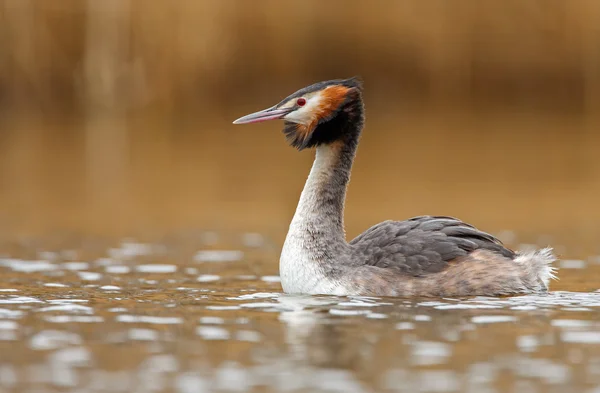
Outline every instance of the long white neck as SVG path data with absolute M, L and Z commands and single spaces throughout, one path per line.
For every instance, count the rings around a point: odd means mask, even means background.
M 335 266 L 347 253 L 349 247 L 345 239 L 343 215 L 346 192 L 356 144 L 338 143 L 317 146 L 316 157 L 302 193 L 285 241 L 280 261 L 280 274 L 284 291 L 296 293 L 322 293 L 325 289 L 331 292 L 336 284 L 331 280 Z
M 334 235 L 340 240 L 344 240 L 343 214 L 347 184 L 349 179 L 349 170 L 340 177 L 338 166 L 341 164 L 340 147 L 332 145 L 317 146 L 315 159 L 302 193 L 294 216 L 290 226 L 290 233 L 295 229 L 326 229 L 328 237 Z

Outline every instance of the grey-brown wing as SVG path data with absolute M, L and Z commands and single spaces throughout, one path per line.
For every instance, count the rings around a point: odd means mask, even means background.
M 438 272 L 444 270 L 450 261 L 465 255 L 478 249 L 484 249 L 496 252 L 511 259 L 515 258 L 515 253 L 503 245 L 497 238 L 455 218 L 442 216 L 418 216 L 405 221 L 386 221 L 372 227 L 351 241 L 353 257 L 351 263 L 365 263 L 372 266 L 395 269 L 412 276 L 420 276 Z

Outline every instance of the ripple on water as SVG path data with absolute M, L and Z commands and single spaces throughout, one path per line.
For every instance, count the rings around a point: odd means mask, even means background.
M 574 260 L 564 259 L 559 262 L 560 268 L 563 269 L 581 269 L 585 268 L 587 264 L 586 261 L 582 260 Z
M 101 279 L 102 278 L 102 274 L 97 272 L 81 271 L 77 273 L 80 278 L 85 281 L 96 281 Z
M 338 306 L 347 307 L 376 307 L 381 305 L 381 304 L 370 302 L 372 303 L 360 301 L 351 301 L 349 302 L 342 302 L 338 303 Z
M 129 339 L 137 341 L 155 341 L 159 339 L 159 332 L 151 329 L 137 328 L 129 329 L 128 334 Z
M 112 285 L 106 285 L 99 287 L 99 289 L 107 291 L 120 291 L 121 289 L 120 287 Z
M 121 307 L 112 307 L 114 308 L 109 308 L 107 311 L 115 313 L 120 313 L 127 312 L 128 310 L 127 308 Z
M 415 327 L 414 323 L 410 322 L 400 322 L 395 325 L 395 328 L 398 330 L 413 330 Z
M 235 335 L 235 339 L 239 341 L 252 342 L 260 342 L 262 338 L 260 333 L 259 333 L 255 331 L 247 330 L 238 330 Z
M 231 300 L 246 300 L 263 299 L 268 298 L 273 299 L 277 298 L 281 295 L 280 293 L 258 292 L 257 293 L 247 294 L 242 295 L 234 297 L 229 297 L 226 299 Z
M 567 382 L 571 376 L 571 370 L 569 366 L 555 362 L 549 359 L 526 357 L 514 357 L 509 365 L 517 375 L 537 378 L 549 384 L 558 384 Z
M 140 265 L 136 266 L 136 271 L 143 273 L 173 273 L 177 271 L 177 266 L 169 264 L 148 264 L 146 265 Z
M 179 317 L 162 317 L 158 316 L 136 315 L 119 315 L 115 318 L 117 322 L 132 323 L 138 323 L 161 324 L 183 324 L 183 318 Z
M 220 311 L 228 311 L 237 310 L 241 309 L 241 307 L 237 305 L 235 306 L 215 305 L 210 305 L 205 307 L 207 310 Z
M 0 341 L 13 341 L 17 340 L 17 331 L 19 326 L 16 321 L 8 320 L 0 320 Z
M 220 280 L 221 277 L 218 275 L 205 274 L 198 276 L 197 279 L 198 282 L 214 282 Z
M 51 376 L 51 380 L 54 385 L 58 387 L 73 387 L 77 385 L 78 381 L 78 375 L 73 368 L 80 367 L 89 366 L 92 358 L 90 351 L 81 345 L 76 347 L 69 347 L 56 350 L 49 355 L 49 360 L 53 364 Z
M 77 334 L 70 332 L 55 330 L 44 330 L 32 336 L 29 342 L 30 349 L 39 350 L 52 350 L 71 345 L 80 345 L 82 342 L 82 338 Z
M 206 340 L 227 340 L 230 338 L 230 334 L 228 330 L 224 328 L 220 327 L 212 326 L 198 326 L 196 329 L 196 334 Z
M 68 287 L 68 285 L 60 283 L 44 283 L 43 286 L 53 288 L 64 288 Z
M 197 252 L 193 258 L 194 262 L 233 262 L 242 260 L 244 256 L 244 252 L 237 250 L 203 250 Z
M 224 324 L 225 322 L 225 320 L 224 319 L 220 317 L 210 316 L 204 316 L 200 318 L 199 321 L 202 324 Z
M 433 307 L 440 310 L 451 310 L 456 309 L 454 310 L 463 309 L 495 309 L 502 308 L 502 305 L 479 304 L 472 304 L 459 303 L 455 304 L 440 304 Z
M 556 319 L 551 321 L 551 326 L 553 326 L 561 328 L 584 328 L 589 327 L 593 325 L 593 321 L 583 320 L 561 319 Z
M 502 323 L 513 322 L 517 321 L 517 319 L 515 316 L 503 315 L 482 315 L 480 316 L 476 316 L 471 318 L 471 322 L 477 324 Z
M 329 310 L 330 315 L 343 316 L 350 316 L 367 315 L 371 313 L 371 311 L 369 310 L 362 310 L 342 309 L 333 308 Z
M 17 329 L 18 327 L 18 323 L 14 321 L 10 320 L 0 320 L 0 330 L 6 330 Z
M 272 275 L 268 276 L 263 276 L 262 275 L 261 280 L 268 283 L 279 283 L 281 280 L 279 276 Z
M 13 379 L 17 388 L 24 375 L 58 390 L 163 391 L 197 392 L 214 389 L 242 391 L 275 386 L 283 390 L 315 390 L 360 392 L 372 390 L 366 381 L 335 361 L 347 361 L 346 353 L 372 360 L 377 379 L 391 391 L 451 392 L 456 391 L 491 392 L 505 373 L 518 392 L 542 390 L 539 383 L 556 385 L 569 382 L 577 364 L 588 379 L 597 383 L 600 370 L 596 348 L 600 348 L 600 334 L 593 316 L 600 306 L 600 293 L 553 292 L 549 294 L 501 298 L 479 297 L 467 299 L 412 300 L 368 297 L 298 296 L 279 293 L 279 275 L 252 275 L 235 264 L 209 265 L 200 263 L 240 261 L 245 257 L 244 250 L 200 251 L 194 255 L 194 264 L 169 264 L 173 260 L 141 257 L 163 251 L 150 244 L 126 242 L 112 251 L 110 257 L 87 262 L 74 262 L 82 256 L 72 254 L 70 263 L 59 253 L 40 254 L 41 261 L 16 261 L 2 266 L 15 267 L 19 277 L 31 273 L 16 289 L 0 289 L 0 338 L 9 347 L 37 353 L 25 367 L 0 364 L 0 391 Z M 97 350 L 114 353 L 113 343 L 126 344 L 128 360 L 119 370 L 104 369 L 104 355 L 98 356 Z M 185 344 L 172 353 L 160 353 L 180 339 Z M 483 342 L 490 356 L 484 361 L 478 349 Z M 265 241 L 248 237 L 246 246 Z M 66 272 L 64 282 L 51 272 Z M 565 350 L 553 350 L 560 339 Z M 32 288 L 23 288 L 29 279 Z
M 432 319 L 432 317 L 428 315 L 415 315 L 414 318 L 415 321 L 431 321 Z
M 367 318 L 374 319 L 387 319 L 388 317 L 388 315 L 381 313 L 370 312 L 367 316 Z
M 418 303 L 418 307 L 430 307 L 441 310 L 464 309 L 510 309 L 516 311 L 529 311 L 543 309 L 553 309 L 559 307 L 566 311 L 589 311 L 591 307 L 600 307 L 600 293 L 596 292 L 581 293 L 577 292 L 554 291 L 547 294 L 518 296 L 506 298 L 479 297 L 463 300 L 459 303 L 455 301 L 439 301 Z
M 49 261 L 43 260 L 31 260 L 9 259 L 0 259 L 0 265 L 8 268 L 16 272 L 30 273 L 50 271 L 57 270 L 57 265 Z
M 523 352 L 534 352 L 540 344 L 539 340 L 540 341 L 538 337 L 533 335 L 525 335 L 517 337 L 516 343 L 518 348 Z
M 86 299 L 49 299 L 45 302 L 52 304 L 56 304 L 75 303 L 87 303 L 90 301 Z
M 122 265 L 111 265 L 105 267 L 105 272 L 111 274 L 125 274 L 129 273 L 132 269 L 128 266 Z
M 147 256 L 159 254 L 165 252 L 165 247 L 162 245 L 156 245 L 131 241 L 122 242 L 119 248 L 113 248 L 108 250 L 108 253 L 111 258 L 120 259 L 129 259 L 137 257 Z
M 244 303 L 240 304 L 241 309 L 242 308 L 263 309 L 267 310 L 276 309 L 281 309 L 281 305 L 279 303 L 259 302 L 252 302 L 248 303 Z
M 245 247 L 254 248 L 259 248 L 264 246 L 265 242 L 264 236 L 259 233 L 254 233 L 248 232 L 250 233 L 244 233 L 242 236 L 242 242 Z
M 428 392 L 452 392 L 459 391 L 460 383 L 456 372 L 444 370 L 432 370 L 430 371 L 424 371 L 420 373 L 417 386 L 419 391 Z
M 93 314 L 93 310 L 91 307 L 85 306 L 78 304 L 72 304 L 68 303 L 66 304 L 62 304 L 49 306 L 38 309 L 37 311 L 42 312 L 53 312 L 58 311 L 78 313 Z
M 15 297 L 11 297 L 4 299 L 0 299 L 0 304 L 18 304 L 37 303 L 42 303 L 42 301 L 38 299 L 32 297 L 22 296 L 13 296 Z
M 560 333 L 561 341 L 568 343 L 596 344 L 600 344 L 600 331 L 565 331 Z
M 16 310 L 0 308 L 0 318 L 5 319 L 16 319 L 21 318 L 24 314 L 24 312 L 20 310 Z
M 89 269 L 89 263 L 85 262 L 66 262 L 61 264 L 61 265 L 65 270 L 76 271 L 84 270 Z
M 45 316 L 44 320 L 48 322 L 55 323 L 97 323 L 104 322 L 104 318 L 100 316 L 88 315 L 53 315 L 49 316 Z
M 445 363 L 452 353 L 452 347 L 448 344 L 440 342 L 422 341 L 417 341 L 412 346 L 412 359 L 413 364 L 422 365 L 432 365 Z

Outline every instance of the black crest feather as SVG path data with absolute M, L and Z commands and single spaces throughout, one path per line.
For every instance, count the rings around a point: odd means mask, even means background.
M 360 77 L 355 76 L 347 79 L 339 79 L 319 82 L 304 88 L 287 97 L 277 105 L 282 105 L 295 98 L 301 97 L 304 95 L 322 90 L 330 86 L 343 86 L 350 89 L 345 99 L 329 116 L 319 119 L 315 125 L 310 126 L 306 126 L 287 121 L 284 122 L 283 132 L 289 144 L 293 147 L 299 150 L 314 147 L 320 144 L 329 143 L 339 140 L 347 133 L 352 133 L 361 128 L 364 121 L 362 98 L 363 83 Z

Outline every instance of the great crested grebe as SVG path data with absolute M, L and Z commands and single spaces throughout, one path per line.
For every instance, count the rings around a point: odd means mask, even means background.
M 299 150 L 316 147 L 316 157 L 302 193 L 281 253 L 280 262 L 281 285 L 286 293 L 311 294 L 391 296 L 466 296 L 475 295 L 494 296 L 520 294 L 548 291 L 549 280 L 555 278 L 553 264 L 555 258 L 550 248 L 527 253 L 517 253 L 504 246 L 497 238 L 455 218 L 443 216 L 421 216 L 402 221 L 386 221 L 373 226 L 350 242 L 346 242 L 343 216 L 346 191 L 364 120 L 361 82 L 355 78 L 317 83 L 299 90 L 272 107 L 237 119 L 234 124 L 252 123 L 278 119 L 284 120 L 284 133 L 289 143 Z

